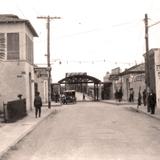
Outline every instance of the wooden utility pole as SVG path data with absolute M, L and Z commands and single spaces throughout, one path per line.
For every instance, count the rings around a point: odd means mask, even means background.
M 42 19 L 46 19 L 47 21 L 47 59 L 48 73 L 48 108 L 51 108 L 51 71 L 50 56 L 50 20 L 53 19 L 61 19 L 61 17 L 54 17 L 46 16 L 48 17 L 44 16 L 41 16 L 36 18 Z
M 148 90 L 149 87 L 150 89 L 150 82 L 149 67 L 149 54 L 148 56 L 149 50 L 149 40 L 148 27 L 149 29 L 148 22 L 148 16 L 149 15 L 145 14 L 145 20 L 144 18 L 145 26 L 145 42 L 146 46 L 145 44 L 146 48 L 146 53 L 145 60 L 146 58 L 145 66 L 146 80 L 146 89 Z

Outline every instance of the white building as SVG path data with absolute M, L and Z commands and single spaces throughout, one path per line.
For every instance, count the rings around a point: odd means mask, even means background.
M 47 103 L 48 101 L 48 68 L 46 67 L 34 67 L 34 73 L 35 77 L 34 75 L 35 92 L 39 91 L 40 93 L 40 97 L 41 95 L 42 101 L 43 103 Z
M 154 90 L 156 94 L 157 107 L 160 107 L 160 49 L 158 48 L 153 48 L 155 49 L 151 49 L 148 53 L 149 64 L 148 62 L 147 66 L 148 65 L 149 74 L 149 78 L 147 75 L 148 81 L 149 79 L 150 88 Z
M 24 19 L 20 19 L 18 16 L 14 15 L 0 15 L 0 60 L 1 58 L 0 65 L 0 107 L 2 110 L 3 101 L 5 104 L 8 100 L 9 101 L 17 99 L 17 94 L 21 94 L 24 96 L 22 97 L 26 99 L 27 110 L 32 109 L 33 107 L 34 87 L 34 67 L 33 62 L 34 64 L 33 49 L 33 38 L 38 36 L 35 30 L 29 21 Z

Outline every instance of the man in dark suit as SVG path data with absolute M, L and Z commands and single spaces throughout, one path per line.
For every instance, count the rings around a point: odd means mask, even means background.
M 34 103 L 35 111 L 35 115 L 36 119 L 38 114 L 40 118 L 41 115 L 41 110 L 42 104 L 42 100 L 40 96 L 40 94 L 38 91 L 35 96 Z
M 153 91 L 152 89 L 149 93 L 148 98 L 148 112 L 152 111 L 151 112 L 151 114 L 154 114 L 155 112 L 156 99 L 156 95 Z

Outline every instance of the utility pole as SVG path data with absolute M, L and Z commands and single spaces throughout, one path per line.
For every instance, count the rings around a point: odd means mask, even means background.
M 147 78 L 146 76 L 146 89 L 149 89 L 150 87 L 150 78 L 149 63 L 149 35 L 148 30 L 149 28 L 154 26 L 158 24 L 160 24 L 160 21 L 153 23 L 155 24 L 148 25 L 148 16 L 149 15 L 145 14 L 145 20 L 144 18 L 145 28 L 145 37 L 146 51 L 146 61 L 145 66 Z
M 146 48 L 146 58 L 145 56 L 146 61 L 145 65 L 146 79 L 146 89 L 148 90 L 149 87 L 150 89 L 150 82 L 149 67 L 149 54 L 148 56 L 149 50 L 149 40 L 148 27 L 149 29 L 148 22 L 148 16 L 149 15 L 145 14 L 145 20 L 144 18 L 145 28 L 145 42 L 146 46 L 145 44 Z
M 61 17 L 55 17 L 45 16 L 41 16 L 36 18 L 42 19 L 46 19 L 47 21 L 47 59 L 48 73 L 48 108 L 51 108 L 51 71 L 50 56 L 50 20 L 53 19 L 61 19 Z

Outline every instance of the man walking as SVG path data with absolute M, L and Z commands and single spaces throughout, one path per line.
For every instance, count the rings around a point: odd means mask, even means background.
M 40 94 L 38 91 L 35 96 L 34 102 L 35 112 L 35 116 L 37 119 L 37 114 L 40 118 L 41 114 L 42 101 L 40 95 Z

